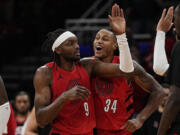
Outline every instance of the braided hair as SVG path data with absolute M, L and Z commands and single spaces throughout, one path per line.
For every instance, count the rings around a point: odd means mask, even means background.
M 53 53 L 52 48 L 52 46 L 55 41 L 60 35 L 66 31 L 67 30 L 62 29 L 58 28 L 60 29 L 56 29 L 55 31 L 50 32 L 46 35 L 47 39 L 44 41 L 42 50 L 47 53 L 50 54 L 51 57 L 53 57 L 53 61 L 56 62 L 57 62 L 58 58 L 58 54 L 54 51 Z

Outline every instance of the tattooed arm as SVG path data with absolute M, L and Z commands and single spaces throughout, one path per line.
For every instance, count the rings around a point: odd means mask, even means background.
M 141 67 L 138 63 L 134 62 L 135 71 L 134 72 L 132 75 L 132 77 L 137 84 L 146 91 L 150 93 L 150 95 L 148 101 L 146 105 L 142 110 L 137 116 L 135 119 L 128 120 L 124 126 L 121 128 L 124 128 L 132 132 L 133 132 L 138 129 L 141 128 L 144 122 L 157 108 L 162 101 L 165 95 L 165 91 L 164 93 L 163 89 L 159 83 L 149 74 Z

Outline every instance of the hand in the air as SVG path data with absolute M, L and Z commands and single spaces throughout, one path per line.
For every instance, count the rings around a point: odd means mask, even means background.
M 133 132 L 142 127 L 143 123 L 143 121 L 142 123 L 139 119 L 133 118 L 135 119 L 128 120 L 121 128 L 121 129 L 125 129 L 131 132 Z
M 120 5 L 114 4 L 112 8 L 112 15 L 109 15 L 109 19 L 111 28 L 112 28 L 115 33 L 115 34 L 119 35 L 125 33 L 126 28 L 126 24 L 124 16 L 123 9 L 120 9 L 119 6 Z
M 168 32 L 171 28 L 173 24 L 172 22 L 173 18 L 173 7 L 170 7 L 167 12 L 166 14 L 166 9 L 164 9 L 161 17 L 158 23 L 157 28 L 157 29 L 155 30 L 160 31 Z

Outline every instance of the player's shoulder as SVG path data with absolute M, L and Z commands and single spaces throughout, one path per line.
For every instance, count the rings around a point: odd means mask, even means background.
M 40 86 L 44 85 L 48 85 L 48 86 L 52 84 L 53 77 L 51 69 L 46 65 L 44 65 L 40 67 L 36 70 L 36 72 L 34 76 L 34 80 L 33 78 L 34 85 L 42 85 Z
M 81 59 L 80 59 L 79 63 L 83 65 L 86 64 L 91 64 L 97 61 L 100 61 L 95 57 L 85 57 Z
M 92 70 L 94 66 L 98 64 L 98 63 L 101 61 L 96 58 L 88 57 L 85 58 L 82 58 L 79 62 L 86 70 L 90 76 L 92 71 Z
M 42 65 L 44 66 L 39 66 L 41 67 L 37 68 L 35 75 L 38 76 L 36 75 L 43 76 L 48 76 L 52 74 L 52 72 L 51 68 L 47 65 Z

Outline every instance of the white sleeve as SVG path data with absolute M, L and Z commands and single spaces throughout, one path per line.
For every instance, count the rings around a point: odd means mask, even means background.
M 6 103 L 0 106 L 0 135 L 2 135 L 3 131 L 4 132 L 8 122 L 10 115 L 11 112 L 9 102 L 6 102 Z
M 116 35 L 117 41 L 119 48 L 119 52 L 120 62 L 119 66 L 120 70 L 122 70 L 124 72 L 129 73 L 134 71 L 134 68 L 132 59 L 129 47 L 126 36 L 125 32 L 124 34 L 118 35 Z
M 166 72 L 168 70 L 169 66 L 166 55 L 165 48 L 165 32 L 161 31 L 157 31 L 155 42 L 154 50 L 153 65 L 153 69 L 155 73 L 161 76 L 163 76 Z

